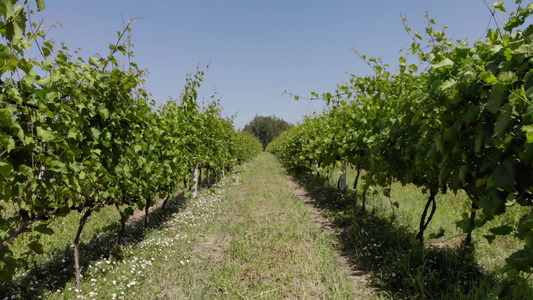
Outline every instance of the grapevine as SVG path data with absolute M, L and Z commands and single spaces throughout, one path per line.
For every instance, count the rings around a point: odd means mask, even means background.
M 218 174 L 254 157 L 260 150 L 260 141 L 233 130 L 232 120 L 221 118 L 219 102 L 210 103 L 203 111 L 197 103 L 197 91 L 203 79 L 203 71 L 198 71 L 189 77 L 180 98 L 155 107 L 155 102 L 143 88 L 145 72 L 132 61 L 133 52 L 126 36 L 131 30 L 129 24 L 120 32 L 116 43 L 109 46 L 109 56 L 82 58 L 77 51 L 74 57 L 65 44 L 58 48 L 52 41 L 47 40 L 44 29 L 30 24 L 35 31 L 26 31 L 27 13 L 33 14 L 29 0 L 17 5 L 16 1 L 0 1 L 0 33 L 6 42 L 0 45 L 0 204 L 0 281 L 9 282 L 20 269 L 28 266 L 30 255 L 44 253 L 39 239 L 42 234 L 54 234 L 48 223 L 71 213 L 79 213 L 80 219 L 74 244 L 74 255 L 77 286 L 81 283 L 78 249 L 84 226 L 91 214 L 105 206 L 115 206 L 119 212 L 122 226 L 116 243 L 120 245 L 126 218 L 137 208 L 146 210 L 155 203 L 155 199 L 173 197 L 181 183 L 190 179 L 193 166 L 200 163 Z M 28 255 L 15 254 L 8 245 L 19 236 L 27 234 L 30 238 Z M 28 58 L 32 43 L 38 46 L 42 58 Z M 36 0 L 37 10 L 42 11 L 46 7 L 42 0 Z M 125 65 L 119 62 L 121 54 L 129 63 Z M 150 222 L 146 216 L 145 227 Z
M 336 92 L 321 96 L 331 105 L 323 114 L 307 120 L 294 129 L 279 137 L 268 147 L 288 166 L 294 168 L 304 166 L 306 171 L 313 171 L 313 162 L 323 165 L 340 158 L 359 168 L 366 170 L 363 199 L 369 185 L 382 186 L 387 196 L 392 181 L 416 185 L 429 192 L 429 198 L 421 220 L 417 238 L 423 243 L 423 234 L 437 206 L 435 195 L 439 192 L 464 190 L 470 198 L 471 208 L 457 224 L 467 233 L 466 243 L 471 242 L 471 232 L 506 211 L 507 207 L 517 205 L 529 207 L 533 206 L 533 103 L 533 27 L 523 25 L 533 12 L 533 3 L 524 8 L 520 4 L 503 28 L 489 29 L 485 40 L 469 45 L 465 42 L 451 42 L 444 33 L 433 28 L 434 21 L 428 18 L 427 47 L 420 46 L 424 42 L 421 33 L 412 34 L 414 42 L 408 51 L 418 60 L 418 64 L 408 64 L 409 56 L 399 58 L 398 73 L 390 72 L 387 67 L 374 58 L 359 56 L 373 68 L 375 75 L 363 77 L 352 75 L 349 82 L 338 86 Z M 524 247 L 506 259 L 508 272 L 516 275 L 520 271 L 529 274 L 533 271 L 533 213 L 524 214 L 517 224 L 508 224 L 490 229 L 491 234 L 485 237 L 491 242 L 496 236 L 513 234 L 524 241 Z M 506 11 L 501 1 L 492 6 L 496 10 Z M 331 94 L 340 95 L 333 100 Z

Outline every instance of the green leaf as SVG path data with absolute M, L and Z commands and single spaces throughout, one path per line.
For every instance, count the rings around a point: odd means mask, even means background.
M 366 143 L 370 144 L 374 142 L 376 137 L 377 136 L 373 135 L 369 138 L 366 138 L 366 137 L 363 139 L 365 143 Z
M 89 64 L 93 66 L 98 68 L 99 66 L 100 68 L 100 63 L 98 59 L 94 57 L 90 57 L 89 60 Z
M 442 153 L 444 151 L 442 137 L 440 134 L 436 134 L 434 137 L 434 140 L 437 151 L 441 152 Z
M 504 2 L 499 1 L 492 4 L 493 9 L 494 8 L 497 9 L 502 12 L 506 12 L 506 10 L 504 6 Z
M 2 259 L 3 262 L 7 265 L 18 267 L 19 266 L 19 262 L 17 260 L 10 256 L 4 256 Z
M 533 114 L 533 102 L 531 102 L 528 106 L 524 115 L 524 117 L 530 119 L 530 115 L 531 117 Z
M 462 166 L 461 166 L 459 171 L 461 182 L 462 180 L 463 185 L 466 185 L 466 175 L 468 171 L 467 167 L 468 166 L 464 165 Z
M 455 49 L 457 56 L 461 57 L 462 58 L 466 58 L 469 53 L 470 53 L 471 49 L 470 47 L 462 46 L 457 46 Z M 468 80 L 468 79 L 473 77 L 473 73 L 471 71 L 467 71 L 464 75 L 467 79 L 462 79 L 464 80 Z
M 489 229 L 494 235 L 507 235 L 513 231 L 513 227 L 508 225 L 504 225 L 502 226 Z
M 37 241 L 34 241 L 29 244 L 28 245 L 29 248 L 38 254 L 44 254 L 43 245 Z
M 2 124 L 2 126 L 14 126 L 15 122 L 15 119 L 13 115 L 13 112 L 7 109 L 0 109 L 0 124 Z
M 528 273 L 530 273 L 533 266 L 533 249 L 526 245 L 523 249 L 518 251 L 514 253 L 505 260 L 507 264 L 506 269 L 510 268 Z
M 23 80 L 25 84 L 29 85 L 36 82 L 37 81 L 36 76 L 31 75 L 27 74 L 24 75 L 22 80 Z
M 488 178 L 486 177 L 482 178 L 477 179 L 475 185 L 476 187 L 480 187 L 486 184 Z
M 484 133 L 484 131 L 483 130 L 479 130 L 476 135 L 475 146 L 475 150 L 474 148 L 475 153 L 479 153 L 483 145 Z
M 68 138 L 72 138 L 77 140 L 81 140 L 82 139 L 82 135 L 80 131 L 77 127 L 72 126 L 72 127 L 69 128 L 69 131 L 67 136 Z
M 503 136 L 503 135 L 511 120 L 512 116 L 512 107 L 508 104 L 507 104 L 502 108 L 503 112 L 498 118 L 495 124 L 494 131 L 494 136 L 497 137 Z
M 51 162 L 50 169 L 50 170 L 56 172 L 65 174 L 69 172 L 68 171 L 66 163 L 59 161 L 55 160 Z
M 383 190 L 383 195 L 386 197 L 390 198 L 391 190 L 391 188 L 389 187 L 385 188 Z
M 496 84 L 493 88 L 490 95 L 488 100 L 485 106 L 490 112 L 494 114 L 497 113 L 502 104 L 507 97 L 506 98 L 507 92 L 507 87 L 501 84 Z
M 454 65 L 454 62 L 451 60 L 447 58 L 446 58 L 441 61 L 437 63 L 432 65 L 433 70 L 434 69 L 438 69 L 446 67 L 450 67 Z
M 533 46 L 529 43 L 527 43 L 522 45 L 515 50 L 511 53 L 518 62 L 521 63 L 525 61 L 527 59 L 533 56 Z
M 94 140 L 98 140 L 99 136 L 100 136 L 101 132 L 100 130 L 94 127 L 91 127 L 90 130 L 92 136 Z
M 12 173 L 13 169 L 12 165 L 5 159 L 0 158 L 0 174 L 2 174 L 6 179 Z
M 527 138 L 527 143 L 533 143 L 533 126 L 529 125 L 528 126 L 524 126 L 522 130 L 526 132 Z
M 469 216 L 467 213 L 463 213 L 462 215 L 462 219 L 458 221 L 455 222 L 456 226 L 462 229 L 464 233 L 471 232 L 474 228 L 472 222 L 470 222 Z
M 530 214 L 525 215 L 520 219 L 518 227 L 518 230 L 520 234 L 526 234 L 533 230 L 533 212 L 528 213 Z
M 482 198 L 480 202 L 480 206 L 483 210 L 483 214 L 490 219 L 494 216 L 503 213 L 505 209 L 506 198 L 504 192 L 493 190 L 489 192 L 488 196 Z
M 45 2 L 42 0 L 36 0 L 38 9 L 38 11 L 43 11 L 45 8 Z
M 440 227 L 439 232 L 435 233 L 431 233 L 429 236 L 430 239 L 437 239 L 443 237 L 445 233 L 445 229 L 442 227 Z
M 443 137 L 445 141 L 455 141 L 457 138 L 458 131 L 454 128 L 448 128 L 444 130 Z
M 54 232 L 54 230 L 48 227 L 48 224 L 40 224 L 34 228 L 35 231 L 48 235 L 52 235 Z
M 499 165 L 493 172 L 491 178 L 492 181 L 495 187 L 501 188 L 505 190 L 513 190 L 514 178 L 511 173 L 506 170 L 503 165 Z
M 484 71 L 479 74 L 479 78 L 485 82 L 485 83 L 490 84 L 494 84 L 498 82 L 497 78 L 493 75 L 491 71 Z
M 132 216 L 134 213 L 134 209 L 132 207 L 128 207 L 124 209 L 124 214 L 125 212 L 126 217 Z
M 488 243 L 491 244 L 492 244 L 492 243 L 496 237 L 495 235 L 484 235 L 485 239 L 486 238 Z
M 420 121 L 422 117 L 423 112 L 422 109 L 418 109 L 415 113 L 412 119 L 411 120 L 410 125 L 412 126 L 417 125 Z
M 521 159 L 523 159 L 529 161 L 533 160 L 533 144 L 528 142 L 529 143 L 526 143 L 524 147 L 524 151 L 522 154 Z M 530 138 L 528 134 L 528 139 L 529 141 L 529 137 Z
M 19 168 L 19 173 L 20 173 L 28 177 L 32 178 L 33 176 L 33 169 L 26 165 L 20 165 Z
M 118 46 L 117 49 L 123 54 L 127 53 L 126 52 L 126 49 L 124 44 L 122 44 Z
M 25 31 L 26 24 L 27 20 L 23 6 L 16 7 L 16 9 L 11 19 L 5 24 L 6 30 L 6 37 L 8 41 L 13 41 L 21 39 Z
M 46 109 L 45 110 L 41 112 L 44 114 L 48 117 L 52 119 L 53 119 L 57 116 L 51 111 L 52 110 Z
M 103 118 L 104 120 L 108 118 L 110 114 L 109 110 L 107 108 L 103 107 L 99 109 L 99 113 Z
M 52 78 L 50 77 L 44 77 L 42 78 L 36 82 L 39 85 L 44 88 L 49 88 L 50 82 L 51 84 Z
M 117 223 L 113 223 L 109 225 L 102 228 L 101 231 L 102 232 L 106 232 L 113 231 L 117 229 L 118 225 Z
M 51 131 L 46 130 L 41 127 L 36 127 L 36 135 L 41 138 L 44 142 L 48 142 L 54 139 L 55 137 L 54 133 Z
M 468 108 L 467 112 L 463 115 L 463 119 L 466 124 L 468 124 L 477 120 L 478 120 L 480 112 L 479 106 L 475 105 L 470 105 Z
M 502 82 L 507 84 L 511 84 L 518 80 L 518 79 L 517 75 L 513 72 L 509 71 L 505 72 L 501 72 L 499 75 L 498 73 L 498 79 Z
M 454 79 L 451 79 L 444 81 L 442 85 L 440 87 L 440 91 L 444 91 L 454 87 L 457 83 L 458 82 Z
M 13 16 L 14 12 L 14 4 L 12 0 L 0 0 L 0 7 L 4 12 L 6 18 Z
M 5 133 L 0 132 L 0 143 L 2 143 L 8 153 L 15 148 L 15 143 L 14 139 L 10 136 L 3 134 Z

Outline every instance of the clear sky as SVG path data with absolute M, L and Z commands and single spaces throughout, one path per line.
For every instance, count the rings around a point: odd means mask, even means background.
M 204 77 L 204 83 L 200 90 L 200 97 L 208 100 L 216 91 L 221 99 L 224 116 L 236 115 L 235 126 L 240 129 L 257 115 L 275 115 L 293 124 L 314 111 L 321 112 L 325 105 L 320 101 L 296 101 L 283 94 L 285 90 L 303 96 L 310 96 L 311 91 L 319 93 L 333 91 L 337 83 L 349 80 L 349 74 L 364 75 L 372 72 L 353 52 L 352 48 L 368 56 L 380 57 L 392 66 L 397 65 L 399 50 L 410 45 L 411 41 L 402 24 L 400 15 L 406 16 L 412 30 L 423 32 L 426 24 L 424 17 L 426 10 L 437 23 L 436 30 L 448 25 L 448 36 L 454 39 L 467 39 L 471 41 L 484 37 L 491 14 L 482 0 L 383 0 L 379 1 L 317 0 L 156 0 L 149 1 L 123 0 L 47 0 L 45 10 L 31 17 L 33 22 L 43 19 L 46 27 L 60 22 L 58 29 L 52 29 L 48 36 L 58 42 L 65 42 L 71 51 L 81 47 L 83 57 L 109 53 L 108 44 L 116 42 L 117 32 L 123 28 L 122 19 L 140 18 L 132 27 L 131 36 L 138 65 L 150 71 L 144 86 L 158 103 L 164 103 L 169 97 L 178 98 L 185 82 L 186 74 L 194 72 L 198 66 L 210 65 Z M 501 27 L 506 17 L 499 13 L 498 20 Z M 506 1 L 509 11 L 514 5 L 514 1 Z

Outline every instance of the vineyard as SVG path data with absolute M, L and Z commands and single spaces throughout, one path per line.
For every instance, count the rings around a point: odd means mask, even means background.
M 307 215 L 303 204 L 295 204 L 284 173 L 277 166 L 256 137 L 235 129 L 232 118 L 223 118 L 219 99 L 200 106 L 197 94 L 205 72 L 200 68 L 188 77 L 179 97 L 158 106 L 143 86 L 146 73 L 135 62 L 128 22 L 104 56 L 82 58 L 79 52 L 47 39 L 45 29 L 32 21 L 30 16 L 45 9 L 44 0 L 0 1 L 0 33 L 5 41 L 0 47 L 0 284 L 0 294 L 15 299 L 29 298 L 37 287 L 43 295 L 50 295 L 52 286 L 72 297 L 95 297 L 98 293 L 86 289 L 101 273 L 111 272 L 113 265 L 127 259 L 140 270 L 174 255 L 159 248 L 158 258 L 140 260 L 132 254 L 142 248 L 180 245 L 184 250 L 191 239 L 174 223 L 217 228 L 217 224 L 200 223 L 198 215 L 208 218 L 227 193 L 242 202 L 225 213 L 240 212 L 249 220 L 267 220 L 253 226 L 267 226 L 286 210 L 290 226 L 278 223 L 280 239 L 269 226 L 251 229 L 224 223 L 237 236 L 272 255 L 273 265 L 284 265 L 287 258 L 296 266 L 310 257 L 318 257 L 315 267 L 330 273 L 317 275 L 305 268 L 272 272 L 262 264 L 255 265 L 259 254 L 237 246 L 221 232 L 216 233 L 226 246 L 240 249 L 224 261 L 240 261 L 227 268 L 244 274 L 227 274 L 216 268 L 223 260 L 216 260 L 206 268 L 222 272 L 206 295 L 193 295 L 200 298 L 300 297 L 302 293 L 312 298 L 355 297 L 347 278 L 338 268 L 333 248 L 307 222 L 302 228 L 305 238 L 287 233 Z M 391 298 L 471 297 L 516 297 L 529 293 L 533 268 L 533 26 L 526 25 L 533 12 L 533 4 L 524 7 L 517 1 L 518 8 L 502 28 L 488 29 L 486 38 L 472 43 L 449 40 L 428 16 L 425 36 L 410 29 L 405 18 L 404 25 L 413 42 L 394 68 L 377 59 L 360 55 L 374 73 L 363 77 L 352 75 L 347 83 L 339 84 L 333 93 L 313 94 L 312 100 L 325 100 L 329 106 L 322 114 L 310 116 L 272 141 L 267 148 L 343 229 L 342 241 L 357 261 L 366 261 L 371 285 Z M 513 245 L 489 272 L 477 264 L 480 243 Z M 417 233 L 400 230 L 399 212 L 404 206 L 417 215 Z M 61 281 L 40 286 L 35 282 L 54 265 L 63 273 Z M 439 218 L 440 232 L 428 232 L 440 206 L 459 214 L 459 218 Z M 255 164 L 246 176 L 254 185 L 229 175 L 251 161 Z M 310 291 L 299 285 L 288 291 L 295 277 L 318 288 Z M 422 203 L 404 197 L 411 189 L 424 196 Z M 138 284 L 138 280 L 125 276 L 122 292 Z M 458 241 L 433 247 L 430 242 L 443 237 Z M 391 214 L 384 217 L 375 210 L 387 201 Z M 500 1 L 490 7 L 493 16 L 506 8 Z M 245 296 L 233 288 L 249 281 Z M 177 296 L 161 286 L 161 297 Z M 260 232 L 263 240 L 257 240 L 249 230 Z M 453 226 L 460 229 L 459 237 L 449 232 Z M 295 240 L 290 249 L 279 241 Z M 260 278 L 266 282 L 265 289 L 255 283 Z M 200 187 L 210 187 L 197 199 Z M 112 299 L 126 297 L 107 292 Z M 277 203 L 271 209 L 266 199 Z M 185 279 L 196 278 L 194 270 Z M 93 217 L 98 225 L 88 225 Z M 296 248 L 308 254 L 301 257 Z M 151 230 L 164 236 L 154 237 Z
M 58 46 L 46 39 L 46 33 L 33 22 L 26 32 L 27 13 L 28 1 L 15 8 L 13 1 L 1 1 L 0 6 L 2 14 L 1 33 L 8 43 L 0 46 L 2 55 L 0 59 L 2 82 L 0 100 L 1 129 L 0 134 L 0 223 L 2 244 L 0 248 L 0 280 L 8 283 L 19 270 L 27 269 L 34 255 L 43 253 L 42 235 L 53 235 L 54 231 L 48 225 L 71 214 L 79 214 L 79 223 L 74 241 L 74 266 L 77 284 L 80 285 L 81 277 L 78 248 L 84 226 L 92 214 L 106 207 L 116 207 L 122 225 L 115 244 L 120 248 L 126 221 L 136 209 L 148 211 L 159 199 L 173 198 L 179 188 L 196 193 L 199 172 L 205 170 L 205 177 L 219 179 L 236 166 L 250 159 L 262 149 L 255 137 L 234 131 L 231 119 L 221 118 L 219 103 L 215 101 L 201 109 L 197 102 L 197 88 L 201 85 L 203 70 L 189 77 L 180 98 L 155 108 L 148 94 L 143 89 L 143 71 L 131 60 L 133 53 L 127 35 L 130 30 L 129 24 L 119 35 L 116 44 L 109 46 L 110 55 L 85 59 L 70 53 L 66 45 Z M 27 246 L 25 252 L 13 252 L 9 245 L 23 234 Z M 28 58 L 33 42 L 41 55 L 37 59 Z M 45 5 L 43 1 L 37 1 L 37 10 L 43 10 Z M 148 228 L 148 213 L 143 225 Z M 124 64 L 119 61 L 119 55 L 128 63 Z
M 531 101 L 533 95 L 532 58 L 533 26 L 523 26 L 533 11 L 533 4 L 524 8 L 520 6 L 503 28 L 489 29 L 485 40 L 469 45 L 465 42 L 454 42 L 446 38 L 445 32 L 433 29 L 434 20 L 427 19 L 426 39 L 419 33 L 413 33 L 404 20 L 407 32 L 412 38 L 413 42 L 406 55 L 399 59 L 398 72 L 391 72 L 389 66 L 374 58 L 360 57 L 374 69 L 374 76 L 361 77 L 353 76 L 348 83 L 339 85 L 334 93 L 320 95 L 313 93 L 314 98 L 322 98 L 330 104 L 329 110 L 318 116 L 310 117 L 296 128 L 283 134 L 269 145 L 268 150 L 276 154 L 288 168 L 301 172 L 329 176 L 336 163 L 343 165 L 344 174 L 348 164 L 356 171 L 353 188 L 350 192 L 353 199 L 350 208 L 358 201 L 362 205 L 359 214 L 365 214 L 369 191 L 377 192 L 379 187 L 385 197 L 390 197 L 391 187 L 394 182 L 419 187 L 427 193 L 427 201 L 420 217 L 416 240 L 422 245 L 426 239 L 424 233 L 437 209 L 436 195 L 463 192 L 467 195 L 468 207 L 456 223 L 465 233 L 463 246 L 466 252 L 472 245 L 472 232 L 512 210 L 512 214 L 497 226 L 490 226 L 484 237 L 490 243 L 502 236 L 513 236 L 521 240 L 523 247 L 506 258 L 504 271 L 513 279 L 522 275 L 529 278 L 533 265 L 533 228 L 531 208 L 533 199 L 533 105 Z M 492 6 L 493 12 L 506 10 L 500 1 Z M 340 178 L 339 189 L 346 190 L 346 179 Z M 394 200 L 391 205 L 399 208 L 403 203 Z

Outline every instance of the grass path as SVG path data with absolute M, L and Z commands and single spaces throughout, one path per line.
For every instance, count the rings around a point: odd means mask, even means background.
M 274 156 L 268 153 L 262 153 L 243 173 L 239 184 L 224 188 L 221 205 L 222 213 L 210 224 L 206 224 L 203 237 L 188 249 L 191 254 L 189 261 L 201 261 L 200 265 L 190 264 L 173 272 L 160 272 L 156 282 L 161 283 L 161 289 L 155 298 L 176 299 L 180 298 L 195 299 L 286 299 L 357 299 L 368 295 L 349 275 L 345 268 L 339 263 L 334 238 L 331 234 L 320 229 L 313 221 L 306 204 L 293 194 L 295 186 L 289 180 Z
M 165 210 L 153 209 L 150 218 L 150 228 L 146 231 L 140 222 L 131 222 L 127 229 L 123 247 L 115 247 L 118 214 L 112 206 L 104 208 L 89 219 L 80 250 L 83 272 L 81 291 L 75 291 L 71 245 L 80 216 L 74 213 L 63 218 L 50 220 L 50 226 L 56 234 L 41 237 L 45 254 L 34 258 L 29 268 L 10 284 L 0 286 L 0 299 L 76 299 L 79 293 L 83 299 L 337 299 L 410 298 L 480 299 L 503 292 L 513 299 L 521 299 L 532 292 L 528 282 L 505 291 L 498 269 L 488 269 L 479 265 L 474 253 L 466 253 L 459 248 L 419 247 L 413 240 L 417 227 L 409 226 L 418 222 L 420 205 L 425 203 L 426 196 L 416 188 L 393 185 L 392 199 L 378 195 L 368 197 L 368 214 L 355 216 L 337 208 L 350 205 L 350 198 L 340 197 L 336 189 L 313 175 L 298 177 L 305 190 L 286 174 L 278 160 L 270 153 L 264 153 L 212 189 L 203 189 L 197 198 L 186 201 L 182 196 L 172 199 Z M 461 200 L 452 198 L 440 202 L 453 204 L 440 209 L 428 234 L 453 221 L 458 210 L 454 205 Z M 345 227 L 342 236 L 351 257 L 360 257 L 356 263 L 351 262 L 340 248 L 338 227 Z M 337 226 L 333 226 L 311 197 L 319 200 Z M 27 239 L 19 239 L 14 246 L 15 252 L 24 253 Z M 391 199 L 401 202 L 400 208 L 393 206 Z M 478 242 L 481 253 L 489 248 Z M 453 237 L 456 231 L 446 227 Z M 493 251 L 490 257 L 502 254 Z
M 259 157 L 213 190 L 205 189 L 183 209 L 181 202 L 170 203 L 166 212 L 156 212 L 164 221 L 153 225 L 147 232 L 139 237 L 132 234 L 123 249 L 123 259 L 119 261 L 107 257 L 107 250 L 98 250 L 102 240 L 112 244 L 113 236 L 91 238 L 89 233 L 85 236 L 84 257 L 92 257 L 84 269 L 81 291 L 82 299 L 366 299 L 375 297 L 372 291 L 364 286 L 366 281 L 363 276 L 353 276 L 348 262 L 341 255 L 334 230 L 301 188 L 285 172 L 276 158 L 271 153 L 262 153 Z M 69 250 L 51 257 L 51 263 L 44 264 L 37 276 L 27 275 L 18 288 L 11 289 L 15 294 L 19 291 L 17 299 L 35 298 L 50 299 L 76 299 L 76 290 L 70 273 Z M 91 218 L 89 226 L 100 228 L 116 220 L 115 211 L 103 211 Z M 71 237 L 64 237 L 56 243 L 68 249 Z M 56 273 L 62 276 L 57 278 L 49 273 Z M 109 245 L 101 249 L 111 249 Z

